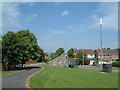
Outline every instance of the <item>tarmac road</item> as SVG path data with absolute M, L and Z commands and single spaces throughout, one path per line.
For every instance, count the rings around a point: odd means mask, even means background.
M 20 72 L 6 76 L 2 77 L 2 86 L 3 90 L 6 90 L 3 88 L 27 88 L 25 84 L 26 84 L 26 81 L 29 76 L 37 71 L 41 69 L 40 66 L 38 66 L 32 65 L 34 66 L 31 65 L 27 67 L 30 67 L 30 69 Z
M 67 60 L 64 53 L 63 55 L 62 53 L 62 55 L 58 57 L 51 61 L 52 63 L 53 61 L 53 65 L 58 65 L 65 66 L 69 64 L 67 64 Z

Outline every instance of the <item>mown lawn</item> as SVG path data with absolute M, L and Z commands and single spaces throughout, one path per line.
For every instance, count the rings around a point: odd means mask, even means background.
M 9 74 L 13 74 L 13 73 L 21 71 L 22 70 L 15 70 L 11 71 L 0 71 L 0 77 L 3 76 L 5 76 Z
M 118 72 L 106 73 L 102 73 L 98 71 L 94 70 L 81 69 L 79 68 L 73 69 L 65 67 L 59 66 L 48 66 L 46 65 L 44 70 L 40 72 L 36 75 L 31 78 L 30 81 L 30 87 L 35 88 L 118 88 Z

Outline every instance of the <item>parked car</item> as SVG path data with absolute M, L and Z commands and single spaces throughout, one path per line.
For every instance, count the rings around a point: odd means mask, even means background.
M 84 65 L 88 65 L 90 62 L 90 60 L 84 60 Z
M 22 66 L 22 64 L 18 64 L 17 63 L 16 68 L 21 68 Z M 24 68 L 24 65 L 23 66 Z

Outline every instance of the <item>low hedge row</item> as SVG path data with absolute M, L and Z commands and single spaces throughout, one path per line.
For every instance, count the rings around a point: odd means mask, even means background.
M 120 67 L 120 62 L 114 62 L 113 61 L 112 66 L 116 67 Z

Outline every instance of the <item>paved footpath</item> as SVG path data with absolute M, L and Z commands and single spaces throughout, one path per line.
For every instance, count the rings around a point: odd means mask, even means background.
M 79 66 L 79 68 L 83 68 L 87 69 L 96 70 L 100 71 L 100 67 L 93 66 L 85 65 L 83 66 Z M 118 72 L 119 71 L 120 73 L 120 69 L 112 69 L 113 72 Z
M 25 86 L 27 78 L 32 74 L 41 69 L 40 66 L 31 66 L 30 65 L 31 69 L 20 72 L 6 76 L 2 77 L 2 88 L 26 88 L 26 84 Z

